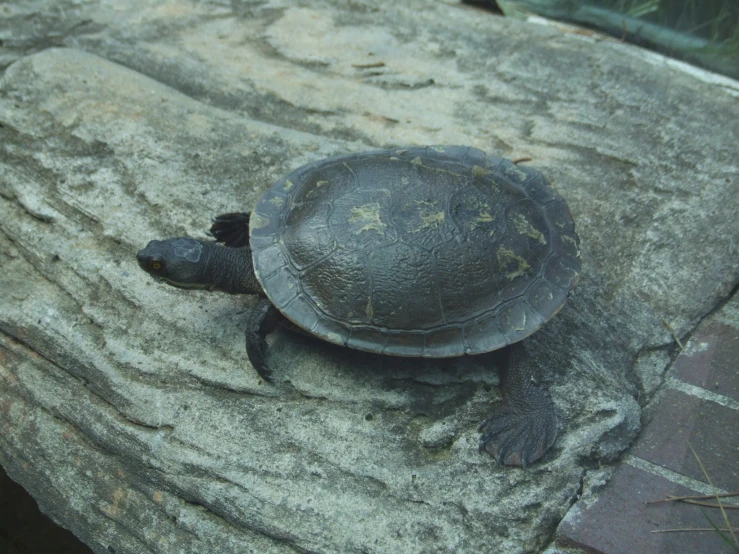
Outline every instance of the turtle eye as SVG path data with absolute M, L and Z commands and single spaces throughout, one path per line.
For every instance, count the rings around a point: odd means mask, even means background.
M 150 269 L 157 271 L 160 271 L 164 266 L 163 262 L 159 260 L 153 259 L 155 260 L 151 260 L 149 265 Z

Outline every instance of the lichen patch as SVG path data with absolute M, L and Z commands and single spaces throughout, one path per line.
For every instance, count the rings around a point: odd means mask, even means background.
M 580 256 L 580 251 L 579 246 L 577 241 L 574 237 L 567 235 L 561 235 L 561 238 L 563 241 L 571 243 L 576 253 L 575 252 L 575 257 L 579 258 Z
M 517 214 L 512 220 L 512 226 L 517 233 L 526 235 L 541 243 L 541 244 L 546 246 L 547 242 L 543 234 L 530 223 L 523 214 Z
M 384 232 L 388 225 L 382 221 L 380 211 L 381 207 L 379 201 L 350 208 L 351 215 L 347 221 L 354 227 L 359 226 L 358 230 L 355 231 L 355 234 L 359 234 L 365 231 L 375 231 L 380 233 Z
M 489 175 L 493 172 L 490 169 L 484 168 L 480 166 L 475 165 L 472 170 L 473 179 L 474 178 L 482 177 L 484 176 Z
M 511 281 L 515 278 L 528 275 L 532 269 L 531 265 L 522 257 L 511 250 L 504 248 L 500 248 L 497 253 L 497 257 L 501 274 L 505 275 L 507 279 Z
M 411 206 L 417 216 L 416 226 L 408 229 L 409 232 L 414 233 L 429 229 L 437 228 L 445 223 L 445 214 L 438 203 L 426 201 L 414 201 L 416 206 Z
M 520 169 L 516 165 L 512 165 L 505 168 L 504 172 L 506 176 L 517 182 L 521 183 L 525 182 L 526 178 L 528 177 L 527 173 Z
M 266 227 L 270 221 L 269 219 L 257 213 L 252 212 L 250 216 L 250 221 L 249 221 L 251 229 L 258 229 Z

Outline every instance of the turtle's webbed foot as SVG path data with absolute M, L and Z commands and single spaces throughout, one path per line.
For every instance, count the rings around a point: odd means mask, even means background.
M 242 212 L 220 214 L 212 220 L 213 222 L 208 234 L 215 238 L 216 242 L 222 242 L 225 246 L 237 248 L 249 245 L 249 221 L 250 213 Z
M 478 429 L 482 434 L 479 444 L 479 452 L 486 452 L 496 458 L 500 465 L 517 465 L 525 467 L 540 458 L 553 445 L 557 432 L 557 421 L 553 402 L 547 390 L 530 381 L 523 385 L 524 390 L 509 396 L 508 404 L 493 412 L 479 425 Z

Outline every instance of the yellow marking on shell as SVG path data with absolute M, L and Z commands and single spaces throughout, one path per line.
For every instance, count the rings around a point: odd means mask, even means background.
M 271 198 L 269 202 L 277 207 L 281 208 L 284 204 L 286 200 L 282 197 L 278 196 L 275 196 Z
M 510 314 L 506 317 L 508 325 L 513 327 L 513 330 L 518 331 L 524 331 L 526 326 L 526 319 L 527 321 L 526 312 L 522 313 L 522 318 L 520 323 L 519 326 L 515 326 L 515 324 L 511 319 Z
M 347 221 L 351 224 L 359 224 L 362 226 L 354 234 L 359 234 L 364 231 L 376 231 L 381 233 L 388 227 L 381 219 L 380 204 L 377 202 L 367 204 L 351 208 L 351 215 Z
M 487 231 L 490 236 L 494 236 L 496 230 L 495 228 L 489 229 L 489 224 L 496 220 L 496 216 L 489 204 L 475 200 L 474 203 L 467 203 L 470 209 L 475 210 L 475 214 L 470 216 L 471 229 L 480 229 L 483 231 Z
M 445 219 L 445 215 L 443 211 L 438 212 L 430 213 L 422 213 L 421 216 L 423 223 L 423 227 L 436 227 L 444 223 Z
M 372 304 L 372 298 L 370 297 L 369 296 L 365 312 L 369 321 L 371 321 L 373 317 L 374 313 L 374 312 Z
M 474 178 L 476 178 L 491 174 L 492 172 L 491 170 L 475 165 L 472 170 L 473 179 Z
M 511 281 L 516 278 L 529 274 L 532 268 L 526 260 L 511 250 L 504 248 L 500 248 L 497 253 L 497 258 L 501 269 L 513 269 L 512 271 L 504 272 L 504 275 Z M 515 265 L 515 268 L 511 268 L 510 265 Z
M 472 172 L 473 179 L 481 185 L 486 185 L 491 191 L 498 192 L 499 190 L 499 186 L 491 176 L 494 172 L 490 169 L 486 168 L 477 165 L 473 167 Z
M 435 228 L 445 223 L 445 214 L 443 210 L 439 211 L 438 202 L 420 201 L 414 201 L 419 207 L 417 213 L 420 220 L 418 227 L 409 230 L 409 232 L 419 232 L 425 229 Z
M 504 170 L 506 175 L 510 177 L 515 179 L 520 182 L 524 182 L 528 176 L 526 172 L 523 171 L 513 164 L 512 166 L 509 166 Z
M 268 226 L 270 222 L 269 218 L 264 217 L 257 213 L 252 212 L 249 222 L 252 229 L 259 229 Z
M 545 246 L 547 242 L 543 234 L 530 223 L 523 214 L 516 214 L 512 221 L 512 225 L 516 232 L 520 234 L 524 234 L 536 240 Z
M 284 190 L 287 191 L 291 190 L 294 186 L 294 183 L 291 181 L 286 179 L 285 182 L 284 186 Z
M 344 344 L 344 338 L 339 334 L 335 332 L 329 331 L 326 335 L 326 340 L 333 343 L 338 344 Z
M 561 235 L 561 240 L 569 242 L 575 247 L 576 251 L 576 257 L 579 258 L 580 256 L 580 251 L 577 240 L 573 237 L 566 235 Z
M 489 210 L 489 206 L 486 204 L 480 206 L 480 210 L 474 218 L 474 222 L 485 223 L 489 223 L 495 221 L 495 217 Z M 483 208 L 488 208 L 487 210 Z
M 310 189 L 305 192 L 304 198 L 308 200 L 313 200 L 318 197 L 319 197 L 321 193 L 320 188 L 331 183 L 328 181 L 323 180 L 319 180 L 314 183 Z
M 495 216 L 489 212 L 480 212 L 475 219 L 478 223 L 491 223 L 495 220 Z M 491 236 L 493 233 L 493 231 L 490 231 Z

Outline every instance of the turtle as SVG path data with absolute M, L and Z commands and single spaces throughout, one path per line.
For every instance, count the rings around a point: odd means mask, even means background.
M 267 189 L 252 212 L 231 212 L 214 217 L 209 233 L 216 241 L 183 237 L 152 241 L 136 255 L 141 268 L 158 280 L 183 289 L 203 289 L 259 296 L 246 318 L 246 349 L 249 362 L 266 382 L 274 378 L 267 361 L 267 336 L 280 324 L 337 345 L 389 356 L 444 358 L 480 354 L 506 348 L 509 357 L 501 372 L 501 387 L 507 401 L 480 424 L 479 451 L 491 454 L 500 464 L 525 466 L 537 460 L 553 445 L 557 432 L 557 417 L 549 391 L 535 381 L 537 363 L 519 344 L 559 311 L 578 282 L 581 269 L 580 242 L 567 204 L 539 171 L 467 146 L 450 145 L 384 149 L 331 157 L 303 165 Z

